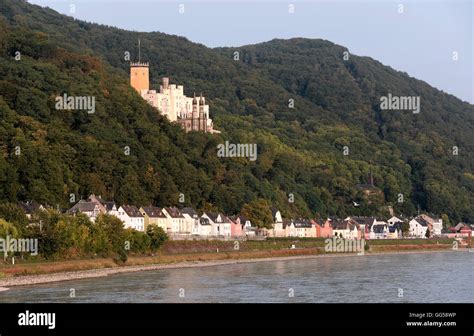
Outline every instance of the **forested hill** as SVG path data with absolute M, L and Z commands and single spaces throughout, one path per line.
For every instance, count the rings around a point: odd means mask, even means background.
M 380 213 L 388 204 L 407 216 L 419 208 L 437 214 L 447 214 L 454 220 L 474 221 L 474 157 L 473 153 L 474 107 L 417 80 L 368 58 L 350 55 L 348 60 L 343 59 L 345 48 L 326 41 L 305 39 L 275 40 L 252 46 L 211 49 L 180 37 L 157 33 L 138 33 L 79 21 L 22 1 L 2 0 L 0 7 L 0 143 L 0 202 L 32 199 L 52 205 L 68 206 L 71 192 L 80 197 L 92 192 L 121 203 L 179 205 L 179 194 L 185 194 L 185 204 L 201 209 L 214 209 L 237 214 L 244 204 L 263 199 L 280 207 L 287 216 L 315 216 Z M 161 76 L 169 76 L 172 83 L 183 84 L 188 95 L 202 92 L 208 99 L 216 128 L 223 132 L 219 135 L 186 133 L 162 118 L 138 96 L 128 83 L 128 61 L 123 57 L 128 50 L 135 59 L 138 37 L 142 43 L 142 59 L 150 62 L 152 85 L 157 89 Z M 216 145 L 225 141 L 258 144 L 258 159 L 254 162 L 241 158 L 218 158 Z M 421 113 L 380 110 L 380 97 L 388 94 L 421 97 Z M 55 110 L 55 97 L 63 94 L 96 97 L 96 112 Z M 371 171 L 375 186 L 369 196 L 362 185 L 367 184 Z M 288 194 L 295 194 L 295 203 L 288 202 Z M 294 109 L 288 106 L 289 99 L 294 99 Z M 459 147 L 458 155 L 453 155 L 453 146 Z M 130 147 L 130 155 L 123 153 L 126 146 Z M 239 52 L 239 61 L 234 60 L 235 51 Z M 344 145 L 350 150 L 343 156 Z M 18 50 L 22 59 L 15 59 Z

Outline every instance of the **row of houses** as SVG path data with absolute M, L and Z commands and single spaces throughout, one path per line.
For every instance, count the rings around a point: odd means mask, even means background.
M 318 237 L 327 238 L 336 236 L 348 239 L 398 239 L 404 236 L 416 238 L 423 238 L 443 235 L 443 222 L 441 218 L 436 218 L 423 214 L 416 216 L 408 221 L 408 232 L 403 233 L 403 226 L 404 220 L 394 216 L 387 220 L 381 220 L 374 217 L 348 217 L 342 220 L 338 219 L 329 218 L 321 220 L 291 219 L 283 219 L 280 212 L 275 209 L 273 213 L 274 219 L 273 229 L 269 231 L 269 236 L 278 237 Z M 467 228 L 463 226 L 466 231 L 467 233 Z
M 374 217 L 348 217 L 344 219 L 329 218 L 321 220 L 291 219 L 283 219 L 279 210 L 274 210 L 273 214 L 274 218 L 274 222 L 273 229 L 269 230 L 269 236 L 274 237 L 307 237 L 328 238 L 336 236 L 346 239 L 372 239 L 389 238 L 394 239 L 401 238 L 402 234 L 402 221 L 394 216 L 386 222 L 378 220 Z
M 143 206 L 139 208 L 133 205 L 123 205 L 118 207 L 114 202 L 104 201 L 100 196 L 90 195 L 88 199 L 79 201 L 68 212 L 74 214 L 79 212 L 88 216 L 90 220 L 94 222 L 100 214 L 109 214 L 118 217 L 124 224 L 124 228 L 132 228 L 138 231 L 145 231 L 148 225 L 154 224 L 161 228 L 171 236 L 177 237 L 182 236 L 229 237 L 240 237 L 256 235 L 257 229 L 251 225 L 250 221 L 242 216 L 229 217 L 221 213 L 205 212 L 200 216 L 193 208 L 187 207 L 180 209 L 173 207 L 169 207 Z
M 145 231 L 148 225 L 154 224 L 161 228 L 171 237 L 176 239 L 189 237 L 222 238 L 231 238 L 259 236 L 277 237 L 322 238 L 339 237 L 347 239 L 396 239 L 404 237 L 423 238 L 448 234 L 452 236 L 471 236 L 473 230 L 469 224 L 460 223 L 447 233 L 443 232 L 443 223 L 442 219 L 422 214 L 408 220 L 399 218 L 394 216 L 385 221 L 374 217 L 348 217 L 344 219 L 330 218 L 317 220 L 300 218 L 294 219 L 285 219 L 277 208 L 272 209 L 273 224 L 271 229 L 260 229 L 252 225 L 251 221 L 243 216 L 227 216 L 221 213 L 207 212 L 199 214 L 193 209 L 188 207 L 183 208 L 169 207 L 143 206 L 139 208 L 133 205 L 125 205 L 117 206 L 115 202 L 103 200 L 100 196 L 92 194 L 85 200 L 81 200 L 66 212 L 73 214 L 80 212 L 88 216 L 90 220 L 94 222 L 100 214 L 108 214 L 116 216 L 123 222 L 125 228 L 132 228 L 139 231 Z M 38 208 L 38 204 L 28 203 L 21 203 L 27 214 Z M 403 222 L 408 222 L 408 231 L 403 233 Z

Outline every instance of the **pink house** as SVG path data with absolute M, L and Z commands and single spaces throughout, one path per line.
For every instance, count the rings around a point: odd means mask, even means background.
M 240 237 L 245 236 L 245 232 L 241 223 L 240 218 L 234 219 L 236 218 L 229 218 L 229 220 L 231 223 L 231 236 L 234 237 Z
M 333 237 L 332 222 L 333 221 L 329 218 L 325 220 L 323 224 L 317 223 L 316 224 L 316 237 L 329 238 Z
M 463 223 L 459 223 L 454 227 L 450 227 L 449 230 L 451 233 L 450 237 L 470 237 L 473 235 L 472 232 L 473 231 L 471 227 L 467 224 Z
M 460 231 L 460 232 L 463 236 L 470 237 L 472 236 L 472 230 L 469 226 L 465 225 Z

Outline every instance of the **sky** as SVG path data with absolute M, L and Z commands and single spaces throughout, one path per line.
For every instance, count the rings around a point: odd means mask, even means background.
M 474 0 L 468 0 L 343 0 L 302 0 L 298 1 L 264 0 L 223 1 L 192 0 L 29 0 L 30 3 L 47 6 L 59 12 L 85 21 L 109 25 L 129 30 L 149 32 L 154 31 L 183 36 L 194 42 L 201 43 L 209 47 L 227 46 L 234 47 L 262 42 L 277 38 L 303 37 L 324 39 L 346 47 L 353 54 L 371 57 L 397 70 L 403 71 L 465 101 L 474 103 Z M 290 14 L 290 4 L 294 10 Z

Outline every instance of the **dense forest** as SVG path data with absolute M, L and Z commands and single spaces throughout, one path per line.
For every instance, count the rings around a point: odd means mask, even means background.
M 373 59 L 351 55 L 344 60 L 345 48 L 327 41 L 310 39 L 274 40 L 256 45 L 212 49 L 180 37 L 157 33 L 139 33 L 83 22 L 22 1 L 2 0 L 0 9 L 0 203 L 32 200 L 64 208 L 70 207 L 71 193 L 77 199 L 94 193 L 121 203 L 193 206 L 198 209 L 212 209 L 235 215 L 244 207 L 266 200 L 280 208 L 285 216 L 337 216 L 385 213 L 389 204 L 400 214 L 411 215 L 420 210 L 447 215 L 454 221 L 474 221 L 474 157 L 473 153 L 474 107 L 421 81 L 383 65 Z M 142 60 L 150 62 L 152 88 L 158 88 L 161 76 L 169 76 L 172 83 L 184 84 L 186 94 L 203 93 L 208 99 L 215 126 L 222 134 L 187 133 L 163 118 L 130 87 L 128 51 L 136 59 L 138 37 L 142 45 Z M 242 158 L 221 158 L 216 155 L 217 145 L 227 140 L 234 143 L 257 143 L 259 159 L 252 161 Z M 421 113 L 380 110 L 380 97 L 388 94 L 421 97 Z M 96 112 L 55 110 L 55 96 L 95 96 Z M 180 194 L 185 195 L 185 202 L 180 204 Z M 373 186 L 366 186 L 373 175 Z M 459 153 L 452 154 L 455 145 Z

